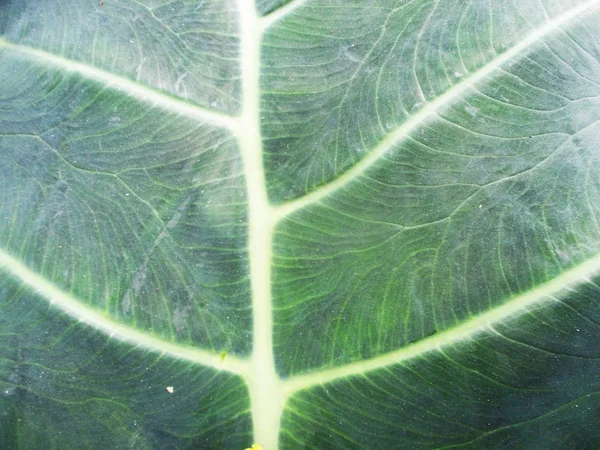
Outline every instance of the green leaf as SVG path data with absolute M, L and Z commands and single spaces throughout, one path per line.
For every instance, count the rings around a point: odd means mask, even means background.
M 402 0 L 186 0 L 167 2 L 151 0 L 57 1 L 9 0 L 0 4 L 0 448 L 246 448 L 256 444 L 265 448 L 593 448 L 600 440 L 597 418 L 600 414 L 600 188 L 598 139 L 600 124 L 600 1 Z

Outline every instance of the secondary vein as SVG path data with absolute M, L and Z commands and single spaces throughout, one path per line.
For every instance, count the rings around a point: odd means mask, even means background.
M 295 392 L 318 385 L 388 367 L 425 354 L 432 351 L 467 340 L 499 323 L 519 316 L 533 309 L 559 301 L 555 298 L 562 293 L 573 289 L 583 283 L 588 282 L 594 276 L 600 273 L 600 253 L 533 289 L 516 296 L 497 307 L 471 318 L 461 324 L 398 350 L 365 360 L 350 363 L 334 368 L 293 376 L 283 382 L 283 389 L 287 397 Z
M 71 294 L 64 291 L 40 275 L 29 268 L 19 260 L 4 250 L 0 248 L 0 269 L 19 281 L 31 291 L 47 300 L 53 307 L 63 312 L 69 316 L 112 338 L 152 352 L 214 368 L 245 376 L 249 371 L 249 364 L 247 360 L 228 354 L 224 359 L 221 353 L 199 349 L 165 341 L 113 320 L 81 302 Z
M 410 136 L 413 131 L 428 121 L 433 119 L 442 109 L 460 100 L 465 93 L 475 89 L 479 83 L 483 82 L 494 72 L 507 63 L 525 54 L 526 50 L 567 23 L 600 4 L 600 0 L 592 0 L 578 6 L 554 19 L 549 21 L 542 26 L 525 37 L 517 44 L 499 55 L 480 69 L 465 77 L 461 81 L 427 104 L 416 113 L 389 133 L 367 154 L 356 164 L 335 180 L 323 185 L 309 193 L 296 199 L 274 207 L 276 220 L 281 220 L 295 211 L 317 202 L 331 195 L 346 186 L 378 162 L 380 158 Z
M 259 19 L 260 27 L 264 30 L 268 28 L 276 22 L 289 15 L 296 9 L 306 3 L 306 0 L 292 0 L 286 4 L 276 9 L 275 10 Z
M 66 71 L 79 74 L 89 79 L 122 92 L 138 100 L 169 111 L 220 127 L 227 128 L 233 130 L 238 126 L 237 118 L 219 113 L 168 95 L 117 75 L 89 65 L 49 53 L 45 51 L 13 43 L 0 39 L 0 47 L 23 55 L 35 61 L 54 66 Z

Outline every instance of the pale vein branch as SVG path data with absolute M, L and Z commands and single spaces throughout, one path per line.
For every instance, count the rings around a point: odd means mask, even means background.
M 205 366 L 245 376 L 249 373 L 249 361 L 231 355 L 224 356 L 219 353 L 194 348 L 166 341 L 117 322 L 86 305 L 72 295 L 62 290 L 46 279 L 33 271 L 20 261 L 4 250 L 0 249 L 0 269 L 19 281 L 31 291 L 45 299 L 54 307 L 74 319 L 116 340 L 128 343 L 136 347 L 174 358 L 188 361 Z
M 535 288 L 516 296 L 499 306 L 479 315 L 475 316 L 461 324 L 398 350 L 369 359 L 347 364 L 334 368 L 295 376 L 283 381 L 283 389 L 287 396 L 315 385 L 319 385 L 385 368 L 439 349 L 443 347 L 453 345 L 472 338 L 497 324 L 517 317 L 531 310 L 557 301 L 556 297 L 565 292 L 589 280 L 600 273 L 600 253 L 573 268 L 568 270 L 551 280 L 542 284 Z
M 79 74 L 86 78 L 121 92 L 137 100 L 165 110 L 217 126 L 234 130 L 238 125 L 236 118 L 192 104 L 160 92 L 128 79 L 89 65 L 75 61 L 40 50 L 25 46 L 11 43 L 0 39 L 0 47 L 23 55 L 30 58 L 34 61 L 53 66 L 65 71 Z
M 445 108 L 459 101 L 467 93 L 476 89 L 477 85 L 483 82 L 491 75 L 507 63 L 525 55 L 528 49 L 568 22 L 580 16 L 600 4 L 600 0 L 592 0 L 578 6 L 554 19 L 547 22 L 541 27 L 526 36 L 518 43 L 476 71 L 467 76 L 438 97 L 432 100 L 416 113 L 384 137 L 379 144 L 351 168 L 338 178 L 295 200 L 276 206 L 276 218 L 280 220 L 297 210 L 320 201 L 346 186 L 361 175 L 378 162 L 380 158 L 409 137 L 411 133 L 428 121 L 432 119 Z
M 262 29 L 265 30 L 276 22 L 289 15 L 296 9 L 306 3 L 306 0 L 293 0 L 288 3 L 280 7 L 268 14 L 259 19 L 259 22 Z

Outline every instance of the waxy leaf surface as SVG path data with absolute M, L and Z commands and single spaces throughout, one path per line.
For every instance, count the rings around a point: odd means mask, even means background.
M 179 0 L 57 1 L 11 0 L 0 2 L 0 448 L 245 448 L 257 443 L 264 448 L 591 448 L 599 442 L 600 380 L 600 65 L 600 0 L 501 0 Z

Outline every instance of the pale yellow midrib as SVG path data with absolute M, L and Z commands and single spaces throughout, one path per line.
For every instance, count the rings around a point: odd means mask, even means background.
M 434 118 L 438 112 L 460 100 L 467 91 L 474 89 L 490 75 L 509 62 L 515 60 L 527 50 L 554 31 L 584 13 L 599 5 L 600 0 L 590 0 L 548 22 L 528 35 L 517 44 L 502 53 L 478 70 L 467 76 L 438 97 L 431 101 L 382 139 L 378 145 L 347 171 L 329 183 L 325 184 L 303 196 L 285 203 L 276 206 L 276 219 L 281 220 L 295 211 L 317 202 L 332 194 L 358 178 L 377 162 L 383 156 L 406 138 L 421 125 Z
M 251 366 L 246 381 L 249 389 L 252 413 L 254 442 L 266 450 L 276 450 L 278 446 L 280 420 L 285 400 L 275 368 L 272 338 L 271 261 L 271 248 L 274 224 L 273 212 L 268 199 L 262 156 L 262 140 L 260 132 L 260 92 L 259 88 L 260 64 L 260 45 L 262 34 L 254 2 L 250 0 L 238 0 L 241 29 L 242 109 L 238 131 L 238 141 L 245 169 L 248 198 L 249 232 L 248 239 L 253 319 L 253 348 L 250 362 Z
M 67 72 L 76 73 L 107 87 L 124 93 L 138 101 L 206 123 L 232 130 L 236 128 L 238 123 L 236 118 L 216 111 L 207 109 L 195 104 L 189 103 L 125 78 L 84 63 L 79 62 L 49 53 L 45 51 L 22 45 L 11 43 L 0 38 L 0 48 L 5 48 L 26 55 L 36 61 L 40 61 L 58 68 Z
M 220 353 L 203 350 L 166 341 L 117 322 L 86 305 L 72 295 L 59 288 L 32 270 L 5 250 L 0 249 L 0 269 L 18 280 L 33 293 L 45 298 L 51 305 L 76 320 L 116 340 L 156 353 L 188 361 L 205 366 L 237 374 L 246 377 L 249 372 L 249 361 L 232 355 L 224 356 Z

